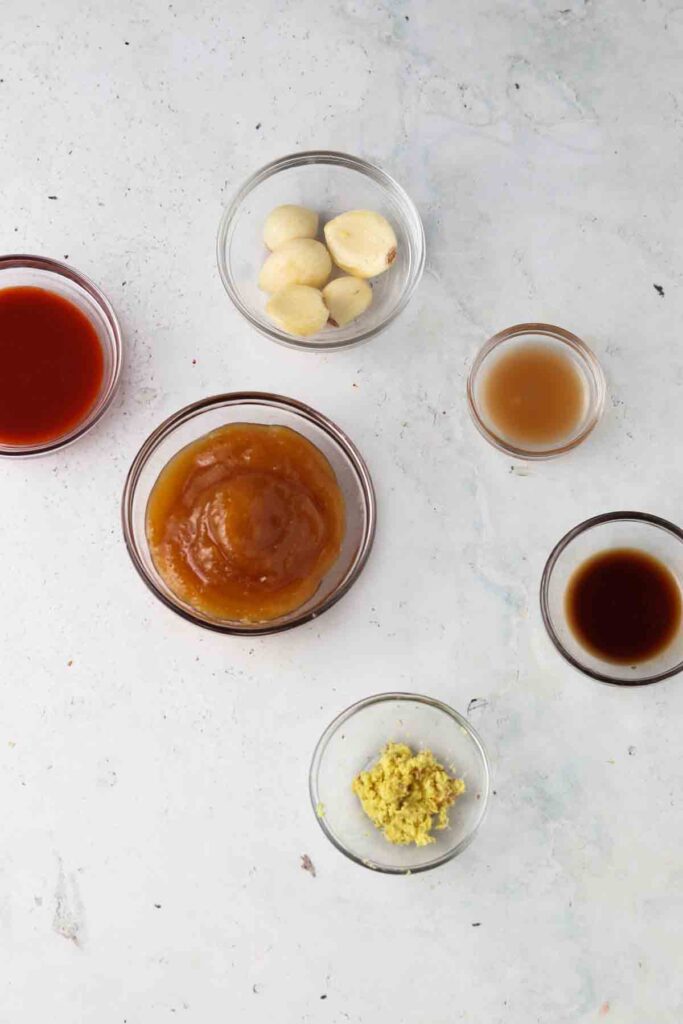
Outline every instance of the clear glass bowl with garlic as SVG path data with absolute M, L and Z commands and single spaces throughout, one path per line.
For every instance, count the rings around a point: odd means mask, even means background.
M 356 157 L 330 151 L 315 151 L 281 158 L 261 169 L 246 182 L 226 209 L 219 225 L 217 252 L 220 275 L 230 298 L 246 319 L 264 335 L 290 347 L 317 350 L 341 348 L 367 340 L 385 329 L 407 305 L 422 275 L 425 256 L 424 232 L 418 212 L 405 191 L 384 171 Z

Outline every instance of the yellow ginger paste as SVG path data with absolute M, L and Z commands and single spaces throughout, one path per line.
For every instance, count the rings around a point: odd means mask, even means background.
M 370 770 L 359 773 L 353 781 L 353 792 L 358 796 L 364 811 L 389 842 L 395 844 L 424 846 L 436 841 L 431 834 L 433 829 L 445 829 L 448 825 L 448 809 L 465 790 L 465 781 L 450 776 L 428 749 L 414 755 L 408 745 L 390 742 L 384 748 L 379 759 Z

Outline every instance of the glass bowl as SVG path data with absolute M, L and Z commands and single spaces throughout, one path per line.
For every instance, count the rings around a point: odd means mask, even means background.
M 588 346 L 577 336 L 559 327 L 538 323 L 526 323 L 513 326 L 500 332 L 488 340 L 476 356 L 468 378 L 467 391 L 469 409 L 475 425 L 484 438 L 495 447 L 510 456 L 526 460 L 543 460 L 559 456 L 575 448 L 585 440 L 598 423 L 603 413 L 606 391 L 605 378 L 599 362 Z M 518 447 L 499 433 L 487 413 L 483 400 L 483 387 L 488 373 L 500 356 L 529 343 L 536 342 L 569 355 L 583 381 L 585 398 L 582 418 L 573 433 L 556 444 L 548 447 L 540 446 Z
M 485 815 L 490 787 L 489 765 L 481 740 L 468 721 L 446 704 L 429 697 L 408 693 L 387 693 L 366 698 L 343 712 L 327 727 L 317 744 L 310 769 L 309 785 L 312 804 L 322 830 L 335 847 L 352 860 L 370 869 L 389 874 L 411 874 L 434 868 L 454 858 L 469 845 Z M 425 847 L 392 845 L 365 814 L 352 788 L 352 781 L 359 772 L 370 768 L 387 742 L 405 742 L 412 749 L 430 749 L 438 761 L 466 783 L 466 790 L 449 811 L 449 828 L 434 831 L 435 842 Z
M 405 191 L 383 170 L 357 157 L 330 151 L 312 151 L 287 156 L 266 165 L 249 178 L 229 204 L 220 221 L 217 242 L 217 259 L 221 279 L 234 305 L 257 330 L 268 338 L 294 348 L 325 351 L 345 347 L 367 340 L 385 329 L 407 305 L 422 275 L 425 258 L 424 230 L 417 210 Z M 294 336 L 278 328 L 265 314 L 266 296 L 257 286 L 260 269 L 268 253 L 262 241 L 263 226 L 267 216 L 275 206 L 289 203 L 306 206 L 320 213 L 320 239 L 325 222 L 345 211 L 361 208 L 380 212 L 391 222 L 398 240 L 398 254 L 390 269 L 372 280 L 373 302 L 365 313 L 345 327 L 326 327 L 311 338 Z
M 52 439 L 34 444 L 13 444 L 0 443 L 0 457 L 28 457 L 50 453 L 74 442 L 98 422 L 112 402 L 120 376 L 122 357 L 122 341 L 120 328 L 114 310 L 106 297 L 93 282 L 70 266 L 57 260 L 39 256 L 18 254 L 0 257 L 0 289 L 30 286 L 53 292 L 74 304 L 88 319 L 97 333 L 104 359 L 103 379 L 98 397 L 84 419 L 69 431 Z
M 133 461 L 125 483 L 122 502 L 122 523 L 125 542 L 135 568 L 149 588 L 166 606 L 193 623 L 221 633 L 249 636 L 277 633 L 312 620 L 337 602 L 357 579 L 366 563 L 374 537 L 376 514 L 374 489 L 368 470 L 358 450 L 344 433 L 326 417 L 300 402 L 270 393 L 240 392 L 210 397 L 185 407 L 163 422 L 146 440 Z M 205 434 L 223 425 L 236 422 L 280 425 L 296 430 L 314 444 L 329 459 L 346 502 L 346 533 L 339 557 L 322 581 L 316 593 L 304 605 L 279 618 L 258 623 L 251 623 L 213 618 L 185 603 L 172 592 L 155 568 L 147 543 L 145 521 L 148 498 L 161 470 L 178 451 Z
M 596 680 L 619 685 L 640 685 L 656 682 L 678 673 L 683 667 L 683 629 L 664 651 L 652 658 L 635 665 L 614 663 L 599 658 L 583 647 L 570 629 L 565 610 L 565 596 L 568 584 L 575 570 L 589 558 L 597 553 L 614 548 L 636 548 L 654 557 L 668 567 L 683 589 L 683 531 L 670 522 L 650 514 L 628 511 L 618 511 L 597 516 L 579 524 L 562 538 L 550 554 L 543 572 L 540 590 L 541 611 L 544 623 L 551 640 L 562 656 L 577 669 Z

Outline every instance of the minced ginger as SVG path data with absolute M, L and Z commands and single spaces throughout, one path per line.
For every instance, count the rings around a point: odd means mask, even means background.
M 445 829 L 448 825 L 448 810 L 465 791 L 465 781 L 450 776 L 428 749 L 414 755 L 408 745 L 390 742 L 384 748 L 379 759 L 369 771 L 360 772 L 352 782 L 353 792 L 358 796 L 364 811 L 389 842 L 395 844 L 424 846 L 436 841 L 431 834 L 433 829 Z

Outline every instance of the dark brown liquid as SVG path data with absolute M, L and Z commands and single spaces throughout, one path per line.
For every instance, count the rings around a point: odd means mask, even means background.
M 585 399 L 585 388 L 583 380 L 570 355 L 543 343 L 528 343 L 514 346 L 493 358 L 483 382 L 482 395 L 484 410 L 497 434 L 512 443 L 521 447 L 557 444 L 571 437 L 577 430 L 584 415 Z
M 676 579 L 667 567 L 650 555 L 640 550 L 623 548 L 604 551 L 587 560 L 574 573 L 569 582 L 566 594 L 566 612 L 570 627 L 581 644 L 595 655 L 613 663 L 637 663 L 650 659 L 663 651 L 675 637 L 681 625 L 681 593 Z

